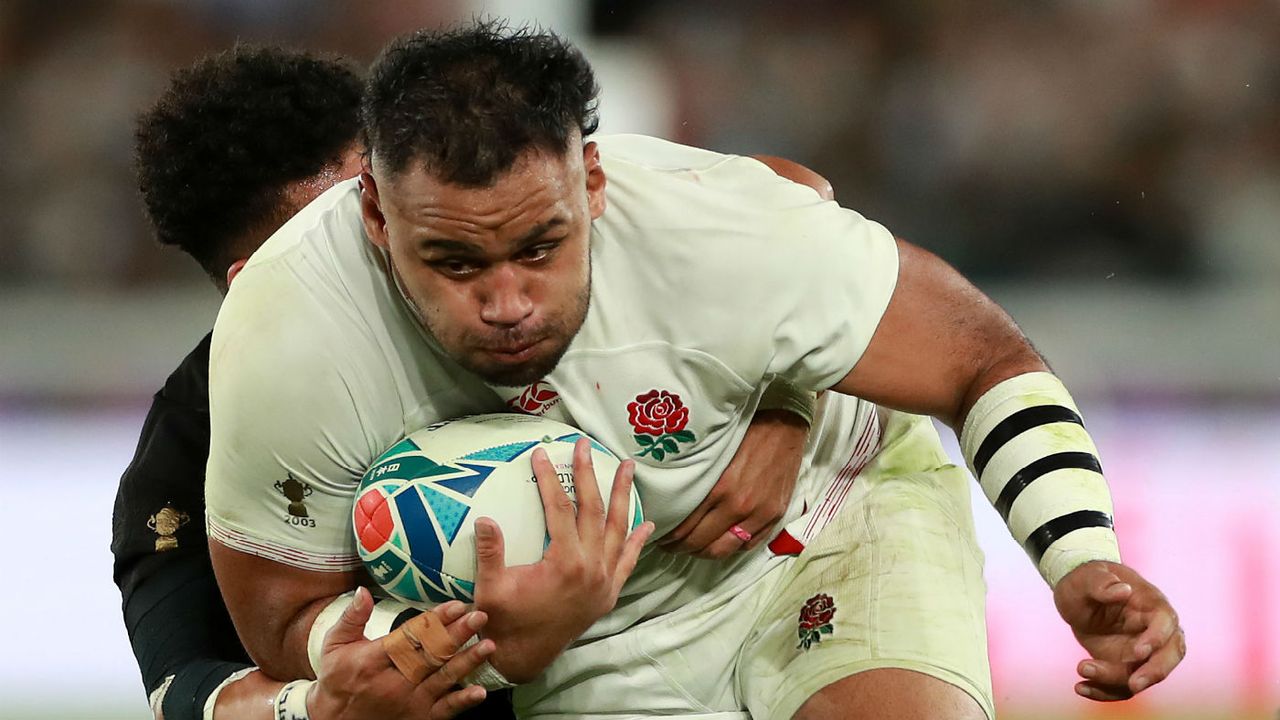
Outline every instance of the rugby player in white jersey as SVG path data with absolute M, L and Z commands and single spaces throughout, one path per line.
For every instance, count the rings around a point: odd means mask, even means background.
M 776 378 L 825 394 L 815 413 L 800 475 L 777 539 L 726 559 L 706 560 L 639 547 L 648 527 L 624 539 L 624 522 L 584 492 L 576 520 L 543 458 L 534 459 L 553 538 L 546 558 L 535 566 L 501 567 L 501 532 L 479 521 L 477 600 L 497 649 L 478 679 L 491 687 L 514 682 L 518 715 L 532 717 L 978 718 L 994 716 L 986 658 L 980 554 L 974 541 L 964 472 L 948 464 L 925 413 L 954 426 L 981 485 L 1053 589 L 1055 604 L 1087 651 L 1076 692 L 1097 700 L 1125 698 L 1166 677 L 1186 651 L 1176 616 L 1161 592 L 1119 561 L 1106 483 L 1073 401 L 1007 316 L 944 263 L 864 218 L 778 177 L 755 161 L 636 136 L 588 138 L 594 127 L 595 82 L 582 56 L 553 36 L 481 24 L 443 35 L 420 34 L 392 44 L 375 66 L 363 108 L 371 155 L 369 173 L 331 189 L 292 219 L 253 256 L 230 293 L 216 324 L 210 364 L 212 433 L 207 492 L 212 556 L 231 614 L 254 658 L 277 677 L 311 673 L 317 640 L 343 611 L 360 576 L 349 512 L 356 483 L 373 458 L 409 430 L 443 419 L 516 406 L 574 424 L 632 461 L 624 462 L 614 487 L 634 479 L 659 534 L 676 527 L 698 508 L 731 458 L 763 393 Z M 290 512 L 275 486 L 291 476 L 305 488 L 306 517 Z
M 251 253 L 291 215 L 336 183 L 360 173 L 359 104 L 362 82 L 345 61 L 276 48 L 239 45 L 176 72 L 162 95 L 139 117 L 135 158 L 142 196 L 159 240 L 196 258 L 223 293 Z M 122 477 L 114 511 L 112 548 L 126 625 L 155 716 L 173 720 L 270 720 L 287 685 L 255 670 L 239 646 L 211 570 L 203 525 L 189 520 L 204 517 L 203 487 L 209 435 L 207 403 L 209 337 L 205 336 L 156 395 L 133 461 Z M 480 700 L 478 688 L 449 694 L 453 682 L 429 679 L 415 686 L 405 681 L 376 644 L 364 641 L 368 604 L 350 610 L 349 621 L 330 633 L 327 673 L 311 694 L 310 713 L 314 720 L 390 720 L 394 717 L 443 719 Z M 805 413 L 807 397 L 790 391 L 775 396 L 773 408 L 756 414 L 749 437 L 719 484 L 724 487 L 772 487 L 789 495 L 807 425 L 794 411 Z M 760 156 L 775 171 L 830 196 L 830 184 L 807 169 L 786 160 Z M 511 718 L 507 694 L 495 693 L 461 717 L 470 720 Z M 454 603 L 436 609 L 444 620 L 463 616 L 448 626 L 462 639 L 472 634 L 466 623 L 481 619 Z M 695 544 L 716 527 L 700 522 L 686 537 L 685 550 L 716 554 L 715 541 Z M 478 664 L 484 646 L 475 646 L 452 661 L 462 674 Z M 759 460 L 787 447 L 783 462 L 764 468 Z M 782 512 L 760 504 L 761 522 Z M 410 706 L 407 716 L 395 711 Z

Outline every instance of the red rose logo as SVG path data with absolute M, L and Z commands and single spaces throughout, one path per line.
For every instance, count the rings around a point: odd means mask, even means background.
M 668 392 L 654 389 L 636 397 L 635 401 L 628 404 L 629 420 L 636 432 L 656 436 L 678 432 L 684 429 L 689 420 L 689 410 L 683 404 L 679 396 Z
M 819 594 L 808 600 L 800 612 L 800 626 L 809 629 L 815 629 L 830 623 L 835 613 L 834 599 L 825 594 Z
M 693 432 L 686 429 L 690 418 L 690 412 L 678 395 L 664 390 L 653 389 L 639 395 L 627 407 L 630 421 L 635 433 L 633 437 L 642 448 L 637 457 L 651 456 L 658 461 L 665 459 L 666 455 L 680 453 L 680 443 L 696 441 L 696 437 Z
M 824 594 L 818 594 L 807 600 L 800 613 L 798 622 L 799 644 L 796 648 L 806 650 L 813 644 L 821 641 L 821 636 L 825 634 L 833 634 L 832 620 L 836 611 L 834 600 L 831 596 Z

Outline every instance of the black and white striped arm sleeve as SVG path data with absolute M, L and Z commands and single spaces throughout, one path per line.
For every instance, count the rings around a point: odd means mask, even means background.
M 993 387 L 978 400 L 967 417 L 960 436 L 962 451 L 987 497 L 1051 586 L 1080 564 L 1093 560 L 1120 561 L 1112 520 L 1112 501 L 1094 442 L 1086 430 L 1075 403 L 1061 382 L 1050 373 L 1038 372 L 1013 377 Z

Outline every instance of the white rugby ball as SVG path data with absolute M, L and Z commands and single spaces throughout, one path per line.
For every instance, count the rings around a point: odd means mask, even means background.
M 532 470 L 531 453 L 537 447 L 545 448 L 565 490 L 573 497 L 573 445 L 584 434 L 569 425 L 529 415 L 489 413 L 435 424 L 414 432 L 378 457 L 363 477 L 356 494 L 353 521 L 358 550 L 370 574 L 386 591 L 414 606 L 425 608 L 450 600 L 473 601 L 475 588 L 474 520 L 478 517 L 492 517 L 502 530 L 507 565 L 531 564 L 540 560 L 549 541 L 543 508 Z M 619 459 L 601 444 L 590 438 L 596 482 L 607 505 Z M 628 517 L 631 530 L 643 522 L 641 502 L 633 485 Z

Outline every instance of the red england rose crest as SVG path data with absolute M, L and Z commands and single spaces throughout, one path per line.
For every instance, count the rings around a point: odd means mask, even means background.
M 642 447 L 637 457 L 651 455 L 655 460 L 662 461 L 669 454 L 680 453 L 679 443 L 696 441 L 696 437 L 693 432 L 685 429 L 689 421 L 689 409 L 685 407 L 679 396 L 664 390 L 653 389 L 637 396 L 634 401 L 628 403 L 629 422 L 633 427 L 635 441 Z
M 817 594 L 806 601 L 799 615 L 798 626 L 799 644 L 796 649 L 808 650 L 812 645 L 821 641 L 821 636 L 825 634 L 833 634 L 832 620 L 837 609 L 831 596 L 824 594 Z
M 508 405 L 516 411 L 539 416 L 543 415 L 559 402 L 559 396 L 548 382 L 539 381 L 525 388 L 519 396 L 508 401 Z

